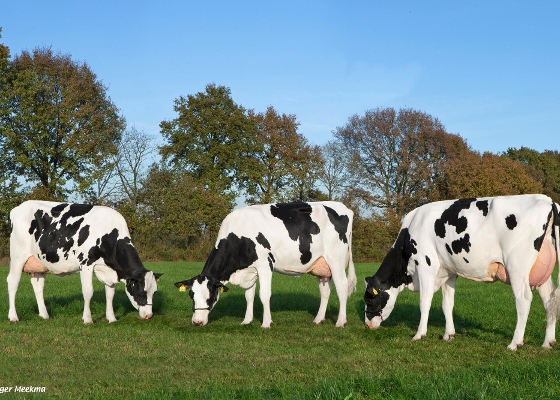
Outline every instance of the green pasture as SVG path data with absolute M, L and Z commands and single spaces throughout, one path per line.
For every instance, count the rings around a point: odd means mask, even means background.
M 440 292 L 435 294 L 426 340 L 412 342 L 419 319 L 419 294 L 406 290 L 401 293 L 391 316 L 378 331 L 364 329 L 363 278 L 374 273 L 377 265 L 357 263 L 358 291 L 349 299 L 347 327 L 335 328 L 339 302 L 333 289 L 325 323 L 315 326 L 312 322 L 319 304 L 319 291 L 314 277 L 295 278 L 274 274 L 271 305 L 274 324 L 270 330 L 261 330 L 262 307 L 257 299 L 255 307 L 255 319 L 250 326 L 240 326 L 246 308 L 243 290 L 234 286 L 224 293 L 210 316 L 210 323 L 205 327 L 191 326 L 191 301 L 187 293 L 178 291 L 172 283 L 195 276 L 202 268 L 202 263 L 147 263 L 147 268 L 163 273 L 154 301 L 155 317 L 149 321 L 137 320 L 137 313 L 124 293 L 124 285 L 119 285 L 114 300 L 118 322 L 110 325 L 105 319 L 105 297 L 102 285 L 96 280 L 92 309 L 94 324 L 85 326 L 81 320 L 83 305 L 79 276 L 47 276 L 45 300 L 52 319 L 45 321 L 39 317 L 31 285 L 27 276 L 22 279 L 17 297 L 18 323 L 8 322 L 7 267 L 0 267 L 0 387 L 45 386 L 47 393 L 19 395 L 24 398 L 236 399 L 505 399 L 551 399 L 560 397 L 560 347 L 550 351 L 540 348 L 544 339 L 545 313 L 536 291 L 525 335 L 525 346 L 514 353 L 506 349 L 512 337 L 516 319 L 514 300 L 509 286 L 499 283 L 490 285 L 458 279 L 454 317 L 458 336 L 451 342 L 443 342 L 444 324 Z

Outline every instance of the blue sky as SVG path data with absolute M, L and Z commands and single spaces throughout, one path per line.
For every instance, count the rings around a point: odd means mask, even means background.
M 209 82 L 230 87 L 235 103 L 260 112 L 271 106 L 281 113 L 295 114 L 300 124 L 300 131 L 313 144 L 323 144 L 332 138 L 332 131 L 345 124 L 353 114 L 363 115 L 366 110 L 387 107 L 417 109 L 438 118 L 450 133 L 458 133 L 476 150 L 496 153 L 523 146 L 539 150 L 560 149 L 560 30 L 558 24 L 560 1 L 290 1 L 73 1 L 3 0 L 0 10 L 1 41 L 9 47 L 12 55 L 41 46 L 49 46 L 79 61 L 85 61 L 108 88 L 108 94 L 131 126 L 160 138 L 159 123 L 176 117 L 173 107 L 173 99 L 202 91 Z

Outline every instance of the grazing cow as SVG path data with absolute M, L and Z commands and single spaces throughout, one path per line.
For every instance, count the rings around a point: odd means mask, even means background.
M 451 340 L 455 334 L 452 316 L 456 276 L 482 282 L 492 282 L 499 280 L 511 285 L 515 299 L 517 311 L 517 323 L 512 341 L 507 348 L 514 350 L 523 345 L 524 333 L 532 299 L 531 287 L 537 289 L 547 312 L 547 326 L 543 347 L 550 348 L 555 342 L 556 309 L 548 304 L 554 292 L 554 284 L 550 276 L 556 261 L 554 241 L 559 252 L 559 226 L 558 206 L 549 198 L 543 195 L 521 195 L 444 201 L 427 204 L 412 211 L 404 218 L 399 235 L 376 273 L 371 277 L 366 277 L 365 308 L 365 325 L 371 329 L 377 329 L 383 320 L 387 319 L 394 307 L 397 295 L 406 286 L 413 291 L 420 291 L 420 323 L 413 341 L 425 337 L 433 293 L 442 287 L 443 297 L 442 306 L 446 321 L 444 340 Z
M 243 324 L 249 324 L 253 318 L 253 306 L 257 277 L 260 280 L 259 296 L 264 307 L 262 328 L 269 328 L 272 322 L 270 308 L 272 271 L 297 277 L 306 274 L 316 275 L 321 297 L 319 311 L 313 323 L 320 324 L 324 319 L 333 279 L 340 303 L 339 315 L 335 326 L 342 327 L 346 324 L 346 308 L 347 298 L 355 289 L 356 279 L 351 250 L 353 212 L 339 202 L 317 202 L 312 203 L 298 203 L 255 205 L 235 210 L 227 216 L 222 223 L 215 246 L 206 262 L 200 275 L 188 280 L 175 283 L 182 291 L 190 287 L 190 296 L 193 300 L 192 324 L 202 326 L 207 325 L 209 313 L 218 300 L 220 291 L 227 291 L 226 282 L 244 287 L 247 307 Z M 344 273 L 348 264 L 348 277 Z
M 15 298 L 22 272 L 32 274 L 31 281 L 37 301 L 40 316 L 45 319 L 49 318 L 43 297 L 44 280 L 46 272 L 62 276 L 79 272 L 81 276 L 84 304 L 83 319 L 84 323 L 92 323 L 90 301 L 93 294 L 92 276 L 94 272 L 98 279 L 105 284 L 106 298 L 106 318 L 111 322 L 116 321 L 112 304 L 116 282 L 126 282 L 126 293 L 142 319 L 152 318 L 152 298 L 157 289 L 156 279 L 161 275 L 145 269 L 131 240 L 127 225 L 123 217 L 116 211 L 108 207 L 40 201 L 26 201 L 11 211 L 10 216 L 12 227 L 10 242 L 10 270 L 7 278 L 9 298 L 9 320 L 15 322 L 19 321 L 15 306 Z

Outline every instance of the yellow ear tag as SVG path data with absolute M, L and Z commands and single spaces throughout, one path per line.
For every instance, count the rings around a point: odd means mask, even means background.
M 224 288 L 222 285 L 220 288 L 220 292 L 223 293 L 224 292 Z
M 182 285 L 184 286 L 180 286 L 179 291 L 183 291 L 183 292 L 187 291 L 187 290 L 186 286 Z
M 372 292 L 374 296 L 378 295 L 378 291 L 374 288 L 373 287 Z

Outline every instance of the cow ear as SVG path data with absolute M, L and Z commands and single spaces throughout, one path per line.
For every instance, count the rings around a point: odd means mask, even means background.
M 368 285 L 370 285 L 374 283 L 374 277 L 372 276 L 368 277 L 367 278 L 366 276 L 365 281 Z
M 185 291 L 188 289 L 186 288 L 192 287 L 195 278 L 191 278 L 191 279 L 183 281 L 177 282 L 174 285 L 181 291 Z
M 156 281 L 159 281 L 159 278 L 164 274 L 162 273 L 153 273 L 154 277 Z

